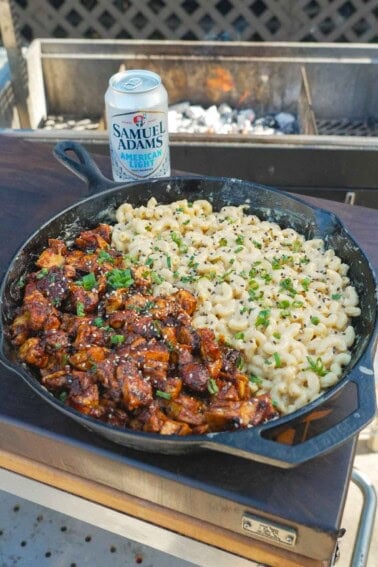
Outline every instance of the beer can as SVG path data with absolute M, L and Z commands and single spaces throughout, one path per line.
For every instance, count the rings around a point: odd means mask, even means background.
M 105 100 L 107 121 L 113 177 L 115 181 L 126 181 L 156 177 L 165 177 L 170 175 L 170 161 L 168 127 L 168 97 L 159 75 L 148 70 L 129 70 L 120 72 L 110 78 Z

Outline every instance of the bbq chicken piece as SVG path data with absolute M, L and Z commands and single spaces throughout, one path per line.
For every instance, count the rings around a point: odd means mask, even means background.
M 243 428 L 250 426 L 255 426 L 279 415 L 274 408 L 268 395 L 265 394 L 251 399 L 247 401 L 227 402 L 217 402 L 209 407 L 205 412 L 205 417 L 211 431 L 218 431 L 226 429 Z
M 98 362 L 102 362 L 106 357 L 109 350 L 103 347 L 93 345 L 77 352 L 69 357 L 69 363 L 77 369 L 85 371 L 95 368 Z
M 56 239 L 48 239 L 49 247 L 42 252 L 36 262 L 36 265 L 41 268 L 49 269 L 49 268 L 62 266 L 65 262 L 65 255 L 67 251 L 66 245 L 63 241 Z
M 68 334 L 70 338 L 74 338 L 76 335 L 79 327 L 84 324 L 91 325 L 94 319 L 94 316 L 77 316 L 70 313 L 62 313 L 61 328 Z
M 97 326 L 86 323 L 88 322 L 84 322 L 78 325 L 76 337 L 72 345 L 78 350 L 85 348 L 86 345 L 95 345 L 103 347 L 106 345 L 106 334 L 104 330 L 97 327 Z
M 211 376 L 206 366 L 200 362 L 193 361 L 187 364 L 181 365 L 179 370 L 179 374 L 183 381 L 184 385 L 195 392 L 202 393 L 207 392 L 209 380 Z
M 134 311 L 127 310 L 123 311 L 116 311 L 109 314 L 109 325 L 115 329 L 122 329 L 124 333 L 129 334 L 138 335 L 146 339 L 159 338 L 161 335 L 160 324 L 148 315 L 139 315 Z
M 96 366 L 96 376 L 98 381 L 109 393 L 109 397 L 119 401 L 120 398 L 120 386 L 118 381 L 116 378 L 116 368 L 118 363 L 119 357 L 116 353 L 111 353 L 107 358 L 102 361 L 98 362 Z M 113 390 L 116 394 L 114 396 Z
M 29 335 L 29 331 L 30 313 L 24 309 L 23 309 L 20 314 L 16 316 L 12 323 L 10 330 L 11 338 L 13 344 L 17 346 L 21 345 L 25 342 Z
M 63 300 L 67 297 L 69 289 L 69 282 L 72 276 L 75 276 L 75 270 L 65 265 L 63 266 L 54 266 L 49 269 L 44 268 L 30 279 L 30 285 L 35 285 L 35 288 L 43 294 L 55 307 L 60 306 Z
M 107 295 L 105 302 L 105 310 L 107 314 L 113 313 L 118 311 L 124 308 L 127 295 L 127 290 L 123 288 L 113 290 L 113 291 Z
M 160 393 L 167 396 L 168 399 L 175 399 L 179 396 L 183 386 L 183 383 L 181 379 L 177 377 L 169 377 L 163 380 L 154 380 L 154 385 L 159 392 Z
M 164 412 L 161 410 L 157 401 L 153 400 L 148 406 L 144 408 L 139 412 L 135 418 L 130 421 L 130 427 L 135 430 L 142 430 L 148 432 L 152 432 L 159 433 L 165 421 L 168 419 Z
M 202 328 L 197 330 L 200 338 L 200 349 L 202 357 L 205 363 L 211 377 L 216 379 L 219 375 L 223 364 L 221 350 L 215 339 L 215 333 L 210 329 L 206 328 Z
M 178 304 L 173 295 L 170 296 L 159 296 L 155 297 L 153 306 L 150 311 L 151 315 L 157 320 L 162 321 L 166 324 L 175 326 L 182 325 L 191 325 L 191 319 L 187 312 Z
M 94 289 L 88 291 L 81 286 L 71 282 L 69 287 L 70 291 L 68 302 L 72 310 L 76 311 L 78 315 L 90 313 L 94 312 L 100 300 L 98 291 Z
M 34 284 L 27 284 L 25 292 L 24 303 L 25 309 L 29 314 L 29 327 L 34 331 L 38 331 L 48 327 L 50 328 L 59 327 L 60 323 L 57 317 L 57 312 L 51 305 L 48 299 L 39 291 L 35 288 Z
M 67 333 L 60 329 L 53 329 L 47 330 L 43 333 L 43 338 L 42 343 L 45 349 L 48 354 L 56 354 L 61 351 L 65 351 L 69 346 L 70 342 Z
M 130 419 L 126 411 L 117 407 L 113 408 L 105 405 L 103 400 L 101 405 L 103 405 L 105 412 L 103 418 L 108 424 L 116 427 L 125 428 L 129 423 Z
M 42 343 L 41 339 L 37 337 L 31 337 L 22 344 L 19 349 L 19 357 L 26 363 L 39 368 L 44 368 L 49 363 L 49 358 L 44 349 Z
M 222 347 L 222 373 L 226 373 L 224 374 L 229 375 L 235 374 L 234 373 L 237 368 L 237 364 L 240 357 L 240 353 L 238 350 L 226 347 Z
M 179 326 L 176 331 L 177 341 L 182 345 L 187 345 L 193 351 L 199 350 L 200 346 L 200 337 L 198 333 L 194 328 L 186 326 Z
M 75 239 L 75 243 L 77 247 L 83 250 L 93 250 L 93 251 L 97 249 L 106 250 L 109 246 L 111 238 L 111 226 L 104 224 L 100 224 L 98 227 L 91 230 L 81 232 L 79 236 Z
M 134 282 L 134 285 L 138 288 L 143 288 L 147 289 L 151 287 L 152 280 L 151 279 L 151 275 L 150 271 L 145 268 L 147 267 L 142 265 L 140 266 L 133 266 L 131 270 Z
M 57 391 L 61 391 L 65 388 L 69 387 L 72 381 L 71 375 L 65 370 L 59 370 L 54 372 L 50 372 L 46 374 L 42 374 L 41 382 L 48 390 Z
M 147 405 L 151 403 L 153 399 L 153 395 L 151 383 L 145 379 L 134 361 L 128 360 L 119 364 L 116 370 L 116 376 L 122 388 L 123 402 L 127 410 L 131 411 Z
M 174 420 L 187 423 L 192 426 L 198 426 L 204 424 L 205 422 L 204 412 L 205 406 L 204 402 L 186 394 L 181 393 L 176 399 L 170 400 L 164 403 L 167 415 Z
M 99 393 L 97 385 L 93 381 L 93 377 L 87 372 L 72 371 L 72 381 L 69 392 L 68 401 L 71 406 L 85 414 L 92 414 L 92 410 L 98 408 L 99 404 Z
M 193 315 L 197 305 L 197 300 L 193 294 L 186 290 L 182 289 L 174 293 L 171 297 L 181 306 L 183 310 L 191 316 Z
M 87 273 L 91 273 L 95 272 L 98 268 L 98 260 L 96 255 L 92 253 L 87 254 L 80 250 L 74 250 L 67 253 L 65 260 L 66 264 L 76 271 L 77 270 Z
M 154 384 L 166 379 L 169 365 L 169 351 L 165 344 L 162 344 L 153 339 L 130 351 L 133 358 L 142 372 L 144 377 L 149 379 Z
M 163 424 L 160 430 L 160 434 L 165 435 L 173 435 L 173 434 L 182 436 L 189 435 L 192 431 L 188 424 L 180 422 L 175 421 L 168 418 Z

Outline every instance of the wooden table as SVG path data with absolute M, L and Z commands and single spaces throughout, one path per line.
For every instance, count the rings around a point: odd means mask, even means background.
M 291 470 L 283 470 L 233 457 L 206 452 L 194 457 L 155 456 L 126 449 L 96 436 L 49 407 L 13 374 L 2 367 L 0 377 L 0 467 L 44 483 L 169 530 L 245 558 L 280 567 L 289 566 L 304 567 L 326 565 L 320 558 L 310 558 L 252 539 L 241 533 L 239 526 L 234 530 L 222 519 L 225 508 L 239 523 L 243 512 L 256 512 L 263 501 L 265 517 L 277 517 L 284 510 L 288 526 L 298 526 L 300 538 L 308 546 L 321 544 L 330 557 L 337 538 L 354 457 L 355 439 L 347 442 L 329 454 Z M 1 243 L 0 269 L 3 274 L 17 249 L 29 234 L 61 209 L 86 196 L 86 185 L 56 162 L 52 155 L 51 144 L 0 136 Z M 374 267 L 378 269 L 378 249 L 376 245 L 378 211 L 310 198 L 305 198 L 338 214 L 370 258 Z M 97 156 L 96 160 L 103 172 L 110 177 L 110 164 L 107 156 Z M 201 509 L 202 498 L 207 498 L 213 509 Z M 208 470 L 216 471 L 215 479 L 209 485 Z M 235 482 L 236 470 L 240 480 Z

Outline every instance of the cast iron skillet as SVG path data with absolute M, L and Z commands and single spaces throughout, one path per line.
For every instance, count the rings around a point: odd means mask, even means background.
M 337 218 L 329 212 L 306 204 L 282 191 L 235 179 L 203 177 L 175 177 L 122 184 L 117 184 L 104 177 L 84 148 L 75 142 L 59 142 L 54 149 L 54 156 L 87 183 L 90 192 L 96 194 L 66 209 L 46 223 L 27 240 L 14 257 L 2 283 L 0 300 L 2 314 L 3 336 L 1 352 L 2 362 L 27 382 L 40 396 L 54 407 L 87 428 L 116 443 L 139 450 L 170 454 L 187 453 L 207 449 L 228 453 L 282 467 L 291 467 L 327 452 L 354 436 L 374 417 L 376 407 L 372 357 L 377 331 L 376 315 L 377 307 L 375 292 L 376 286 L 373 271 L 365 255 Z M 186 437 L 170 436 L 126 430 L 107 425 L 65 406 L 42 386 L 33 372 L 19 362 L 8 338 L 7 329 L 22 299 L 19 281 L 27 273 L 33 270 L 35 260 L 47 243 L 48 237 L 70 239 L 84 229 L 92 228 L 101 222 L 114 222 L 116 208 L 125 201 L 137 206 L 144 204 L 153 195 L 161 204 L 185 198 L 192 201 L 199 198 L 211 200 L 215 211 L 228 204 L 236 205 L 248 204 L 251 212 L 262 218 L 277 222 L 282 227 L 290 226 L 308 238 L 319 237 L 351 266 L 349 275 L 360 296 L 362 315 L 354 321 L 357 336 L 351 361 L 340 381 L 320 397 L 297 412 L 251 429 Z M 281 437 L 271 432 L 289 431 L 299 423 L 311 423 L 313 418 L 332 412 L 333 404 L 345 405 L 343 393 L 352 384 L 356 400 L 354 408 L 331 426 L 320 427 L 319 433 L 291 445 L 276 441 Z M 75 160 L 67 153 L 74 152 Z

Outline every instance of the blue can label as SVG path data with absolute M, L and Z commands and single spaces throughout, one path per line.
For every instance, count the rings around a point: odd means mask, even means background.
M 166 112 L 158 109 L 148 110 L 139 109 L 131 112 L 121 112 L 117 109 L 109 109 L 108 124 L 113 172 L 113 177 L 117 180 L 144 179 L 150 177 L 162 177 L 170 175 L 169 143 Z M 115 113 L 110 116 L 111 110 Z

